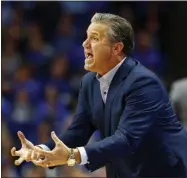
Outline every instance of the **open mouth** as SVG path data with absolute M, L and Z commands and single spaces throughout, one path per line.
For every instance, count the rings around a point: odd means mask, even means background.
M 93 58 L 93 54 L 89 53 L 87 53 L 86 56 L 87 59 L 92 59 Z
M 89 70 L 93 67 L 95 62 L 93 57 L 94 57 L 92 53 L 86 52 L 85 55 L 85 59 L 86 57 L 85 62 L 85 69 Z

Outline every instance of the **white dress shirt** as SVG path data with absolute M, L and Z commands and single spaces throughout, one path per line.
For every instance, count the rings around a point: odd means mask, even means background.
M 122 61 L 113 68 L 107 73 L 104 76 L 100 77 L 99 77 L 98 73 L 96 77 L 97 79 L 100 83 L 100 89 L 102 98 L 104 103 L 106 103 L 106 100 L 109 88 L 113 78 L 119 68 L 122 65 L 123 61 L 124 63 L 125 57 Z M 88 162 L 88 157 L 86 152 L 84 148 L 85 147 L 78 147 L 78 149 L 80 153 L 81 159 L 81 163 L 80 163 L 81 165 L 89 163 Z M 44 145 L 40 144 L 42 145 L 38 145 L 45 150 L 51 150 L 45 145 Z

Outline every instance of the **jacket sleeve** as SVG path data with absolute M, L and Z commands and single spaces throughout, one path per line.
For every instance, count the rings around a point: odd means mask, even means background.
M 82 79 L 79 91 L 78 103 L 74 117 L 72 122 L 70 126 L 64 134 L 58 137 L 68 146 L 68 147 L 73 148 L 81 146 L 85 146 L 89 140 L 95 129 L 91 121 L 91 115 L 88 110 L 84 96 L 85 92 L 83 90 L 83 84 Z M 55 145 L 53 140 L 51 138 L 45 145 L 49 147 L 51 149 L 53 149 Z
M 125 109 L 122 115 L 117 129 L 113 135 L 104 139 L 105 140 L 84 146 L 88 156 L 89 165 L 88 163 L 86 166 L 88 170 L 93 171 L 105 165 L 112 160 L 116 158 L 123 157 L 128 157 L 134 153 L 138 149 L 142 139 L 149 131 L 155 122 L 157 116 L 162 109 L 164 104 L 164 98 L 163 94 L 164 94 L 163 90 L 157 80 L 148 77 L 141 78 L 136 80 L 132 86 L 128 95 L 126 98 L 126 104 Z

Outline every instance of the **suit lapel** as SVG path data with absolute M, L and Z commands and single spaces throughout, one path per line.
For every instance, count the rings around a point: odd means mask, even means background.
M 101 133 L 102 137 L 104 133 L 104 116 L 105 105 L 102 98 L 100 89 L 100 85 L 99 81 L 95 78 L 94 85 L 94 96 L 93 101 L 94 99 L 94 109 L 95 117 L 96 121 L 95 122 L 99 124 L 97 124 L 101 132 L 102 131 L 103 133 Z
M 123 83 L 122 81 L 126 78 L 131 70 L 135 65 L 135 61 L 129 58 L 126 58 L 125 60 L 116 73 L 111 83 L 108 91 L 107 98 L 105 106 L 105 136 L 108 136 L 110 133 L 110 126 L 111 122 L 110 118 L 111 110 L 112 103 L 116 95 L 119 91 Z

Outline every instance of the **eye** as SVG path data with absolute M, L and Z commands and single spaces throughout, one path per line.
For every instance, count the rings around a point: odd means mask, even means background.
M 94 41 L 98 41 L 98 38 L 96 37 L 92 37 L 92 38 Z

